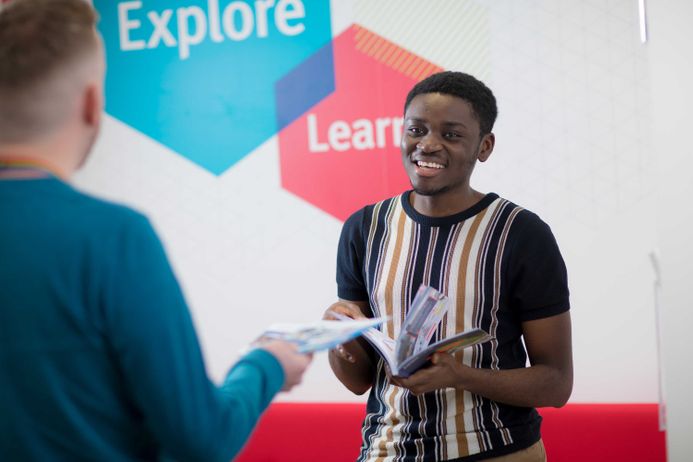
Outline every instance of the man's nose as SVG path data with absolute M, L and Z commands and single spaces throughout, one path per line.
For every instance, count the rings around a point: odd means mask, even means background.
M 429 132 L 418 142 L 416 146 L 418 150 L 422 151 L 424 153 L 431 153 L 441 149 L 442 146 L 440 140 L 433 134 Z

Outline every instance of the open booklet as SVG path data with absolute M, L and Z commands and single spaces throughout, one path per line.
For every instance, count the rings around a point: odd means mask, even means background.
M 361 320 L 356 320 L 346 317 L 346 320 L 323 320 L 310 323 L 278 323 L 270 325 L 261 337 L 282 340 L 297 344 L 300 353 L 307 353 L 330 349 L 354 339 L 365 331 L 381 324 L 388 318 L 377 318 Z
M 491 339 L 492 337 L 482 329 L 474 328 L 450 336 L 432 343 L 430 341 L 443 318 L 447 310 L 447 297 L 432 287 L 422 285 L 417 292 L 397 338 L 393 339 L 382 332 L 372 327 L 362 332 L 363 336 L 385 360 L 393 376 L 408 377 L 429 362 L 432 355 L 437 352 L 445 352 L 452 353 L 459 350 Z

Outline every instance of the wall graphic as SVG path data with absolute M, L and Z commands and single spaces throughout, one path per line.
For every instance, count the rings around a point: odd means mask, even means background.
M 219 175 L 250 153 L 276 133 L 275 83 L 288 72 L 328 43 L 332 39 L 329 0 L 226 1 L 212 0 L 156 0 L 126 1 L 96 0 L 95 4 L 101 16 L 100 27 L 106 46 L 108 71 L 106 91 L 108 113 L 211 172 Z M 331 67 L 325 67 L 319 75 L 321 91 L 329 92 L 332 82 Z M 304 95 L 305 104 L 313 104 L 322 94 Z
M 409 188 L 409 181 L 402 166 L 399 147 L 402 133 L 403 103 L 407 93 L 416 82 L 442 69 L 362 27 L 354 25 L 335 38 L 333 45 L 334 59 L 335 91 L 279 133 L 279 145 L 282 186 L 288 190 L 341 220 L 365 205 L 399 193 Z M 305 65 L 298 68 L 282 80 L 281 84 L 291 87 L 294 80 L 302 80 L 312 72 L 313 66 Z
M 637 1 L 626 0 L 95 0 L 107 49 L 107 113 L 100 141 L 77 181 L 78 187 L 145 212 L 154 221 L 189 302 L 211 375 L 220 381 L 239 352 L 271 322 L 313 321 L 336 299 L 335 259 L 342 222 L 353 210 L 408 189 L 397 144 L 405 94 L 414 82 L 441 68 L 470 72 L 488 84 L 498 99 L 499 117 L 495 127 L 496 146 L 489 162 L 477 165 L 472 183 L 478 191 L 493 191 L 537 213 L 552 227 L 567 263 L 571 292 L 575 373 L 574 402 L 656 402 L 657 372 L 650 251 L 657 247 L 653 172 L 662 159 L 651 137 L 648 46 L 639 41 Z M 348 392 L 331 374 L 325 355 L 318 355 L 302 385 L 280 399 L 312 401 L 364 400 Z

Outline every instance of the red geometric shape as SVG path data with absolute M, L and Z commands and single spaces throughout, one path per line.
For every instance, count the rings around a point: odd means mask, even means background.
M 402 166 L 399 146 L 402 134 L 401 125 L 405 97 L 413 85 L 422 79 L 442 69 L 361 27 L 354 25 L 333 40 L 335 91 L 279 133 L 279 146 L 282 187 L 342 221 L 359 208 L 397 194 L 409 188 L 410 184 Z

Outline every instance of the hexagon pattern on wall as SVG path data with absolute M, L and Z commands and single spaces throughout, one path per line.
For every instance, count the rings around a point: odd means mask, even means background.
M 279 134 L 279 142 L 282 186 L 310 203 L 341 220 L 363 206 L 397 194 L 409 188 L 409 181 L 401 164 L 400 146 L 403 105 L 407 93 L 416 82 L 440 70 L 438 66 L 427 61 L 362 27 L 354 25 L 335 38 L 332 45 L 334 56 L 335 91 L 285 128 Z M 314 68 L 307 64 L 299 67 L 282 81 L 280 85 L 291 85 L 291 80 L 303 80 Z M 278 103 L 278 113 L 286 111 L 282 104 Z
M 99 27 L 105 42 L 107 59 L 106 108 L 108 113 L 214 174 L 220 174 L 250 153 L 277 132 L 274 84 L 292 69 L 329 43 L 331 38 L 330 0 L 278 0 L 270 5 L 266 2 L 203 0 L 152 0 L 130 1 L 94 0 L 101 17 Z M 307 104 L 314 104 L 332 90 L 333 77 L 329 66 L 317 78 L 320 84 L 311 86 L 315 91 L 304 96 Z

